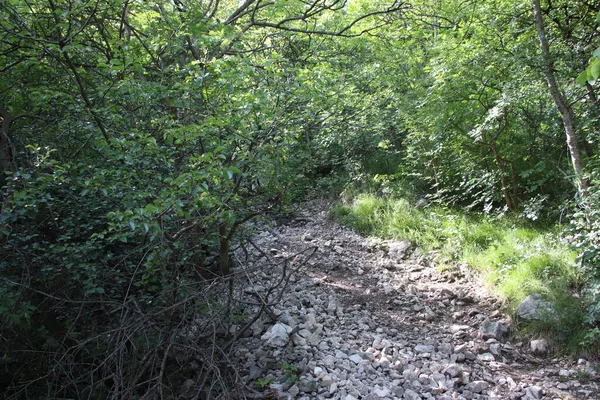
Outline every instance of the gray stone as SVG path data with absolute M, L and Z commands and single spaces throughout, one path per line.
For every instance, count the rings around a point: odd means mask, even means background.
M 554 310 L 550 304 L 550 303 L 543 299 L 542 294 L 533 294 L 526 297 L 519 305 L 517 311 L 517 315 L 521 318 L 527 320 L 537 320 L 541 319 L 545 316 L 552 315 L 554 314 Z
M 379 389 L 381 388 L 377 388 L 372 392 L 376 395 L 381 398 L 389 396 L 391 393 L 391 391 L 389 389 L 385 388 Z
M 510 332 L 510 328 L 508 324 L 504 322 L 500 321 L 493 322 L 486 318 L 480 326 L 480 336 L 484 339 L 488 339 L 492 338 L 502 342 L 507 340 Z
M 535 340 L 530 341 L 530 348 L 533 354 L 540 356 L 543 356 L 547 354 L 549 349 L 549 345 L 547 340 L 545 339 L 539 339 Z
M 453 349 L 452 344 L 448 343 L 440 343 L 438 346 L 438 351 L 445 354 L 451 354 L 453 353 Z
M 328 387 L 334 384 L 334 379 L 331 375 L 327 374 L 321 378 L 321 386 L 326 387 Z
M 356 364 L 358 364 L 363 360 L 361 356 L 357 354 L 355 354 L 351 356 L 350 355 L 349 359 Z
M 449 364 L 443 371 L 444 373 L 452 378 L 456 377 L 462 374 L 463 370 L 463 369 L 460 365 L 456 364 Z
M 315 381 L 309 380 L 300 380 L 297 384 L 298 387 L 301 393 L 310 393 L 317 390 L 317 384 Z
M 495 361 L 495 358 L 493 354 L 489 353 L 482 353 L 484 354 L 479 354 L 477 357 L 479 360 L 487 362 Z
M 253 364 L 249 369 L 249 374 L 248 376 L 250 380 L 254 380 L 258 378 L 263 375 L 264 371 L 263 370 L 261 367 L 255 364 Z
M 411 247 L 411 243 L 408 241 L 401 241 L 399 242 L 393 242 L 389 243 L 388 248 L 388 253 L 390 257 L 398 259 L 402 259 L 406 257 L 407 253 Z
M 330 367 L 334 366 L 337 358 L 331 355 L 327 355 L 323 360 L 324 365 Z
M 331 295 L 328 302 L 327 311 L 329 314 L 333 314 L 337 308 L 337 303 L 336 299 L 332 296 Z
M 402 373 L 403 377 L 407 380 L 410 381 L 416 380 L 417 379 L 417 375 L 415 371 L 411 369 L 405 369 Z
M 430 345 L 419 344 L 415 346 L 414 350 L 418 353 L 430 353 L 434 351 L 434 347 Z
M 347 359 L 349 358 L 347 354 L 339 350 L 336 350 L 335 353 L 335 357 L 338 359 Z
M 403 395 L 403 398 L 409 400 L 421 400 L 421 396 L 416 392 L 410 389 L 406 389 Z
M 287 394 L 291 396 L 291 398 L 295 398 L 300 392 L 300 390 L 298 386 L 297 385 L 293 385 L 287 390 Z
M 473 392 L 474 393 L 480 393 L 487 389 L 489 386 L 488 382 L 479 380 L 478 381 L 474 381 L 470 383 L 467 385 L 467 389 Z
M 500 355 L 501 349 L 501 345 L 498 343 L 493 343 L 491 344 L 490 345 L 490 351 L 493 355 L 498 356 Z
M 534 400 L 541 399 L 543 395 L 543 390 L 541 387 L 537 386 L 531 386 L 526 389 L 526 398 L 529 400 L 529 399 Z

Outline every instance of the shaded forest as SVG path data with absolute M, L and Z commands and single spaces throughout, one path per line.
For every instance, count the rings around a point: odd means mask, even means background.
M 600 104 L 597 80 L 600 76 L 600 5 L 584 0 L 481 1 L 251 0 L 151 1 L 131 0 L 4 0 L 0 5 L 0 355 L 0 388 L 15 398 L 127 398 L 165 391 L 174 330 L 200 314 L 223 321 L 224 331 L 193 345 L 200 354 L 217 345 L 223 354 L 206 356 L 205 382 L 228 382 L 224 355 L 240 336 L 227 330 L 233 310 L 230 300 L 236 265 L 230 254 L 245 244 L 260 220 L 284 216 L 290 205 L 308 197 L 337 195 L 342 191 L 369 191 L 383 197 L 409 192 L 412 199 L 488 217 L 559 229 L 577 254 L 587 335 L 585 345 L 598 345 L 600 312 L 599 162 Z M 206 384 L 206 398 L 216 387 Z

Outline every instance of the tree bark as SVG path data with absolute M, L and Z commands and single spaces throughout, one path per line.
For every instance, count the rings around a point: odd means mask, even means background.
M 533 8 L 536 28 L 537 30 L 543 64 L 543 70 L 549 89 L 551 95 L 556 107 L 561 115 L 566 135 L 566 142 L 570 153 L 572 165 L 575 175 L 579 194 L 584 198 L 587 194 L 588 183 L 584 176 L 580 145 L 575 127 L 575 120 L 573 110 L 566 100 L 558 85 L 554 72 L 554 62 L 550 53 L 549 46 L 546 37 L 546 33 L 543 21 L 540 0 L 533 0 Z

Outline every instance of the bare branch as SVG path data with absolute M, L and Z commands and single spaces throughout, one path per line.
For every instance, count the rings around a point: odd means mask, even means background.
M 304 21 L 325 11 L 330 10 L 330 6 L 323 7 L 304 14 L 300 16 L 295 16 L 286 18 L 276 23 L 265 21 L 258 21 L 253 18 L 248 24 L 248 26 L 254 26 L 277 29 L 280 30 L 306 34 L 313 34 L 329 36 L 348 37 L 357 37 L 378 28 L 383 25 L 378 25 L 374 27 L 367 28 L 357 33 L 346 33 L 361 21 L 375 16 L 393 13 L 407 8 L 406 4 L 396 1 L 392 5 L 383 10 L 374 11 L 361 15 L 339 30 L 335 31 L 320 29 L 313 29 L 301 28 L 285 25 L 289 22 L 300 21 Z

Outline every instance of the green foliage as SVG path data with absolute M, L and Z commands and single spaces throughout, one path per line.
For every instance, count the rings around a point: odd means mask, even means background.
M 259 388 L 263 389 L 268 388 L 271 383 L 273 383 L 273 381 L 272 379 L 260 378 L 256 380 L 255 383 Z
M 579 85 L 584 86 L 588 83 L 592 85 L 600 78 L 600 47 L 599 47 L 593 51 L 592 56 L 587 67 L 576 79 L 576 81 Z M 596 19 L 596 23 L 600 23 L 600 12 L 597 13 Z
M 598 167 L 592 169 L 590 176 L 591 186 L 588 190 L 588 195 L 583 203 L 577 206 L 572 216 L 569 234 L 569 240 L 574 250 L 578 252 L 577 265 L 586 282 L 584 294 L 584 303 L 587 307 L 586 322 L 594 326 L 589 331 L 585 343 L 597 343 L 600 338 L 598 334 L 598 326 L 600 319 L 600 207 L 600 197 Z
M 294 365 L 284 362 L 282 363 L 282 368 L 287 380 L 293 384 L 294 384 L 298 383 L 299 379 L 299 372 L 300 372 L 299 368 Z

